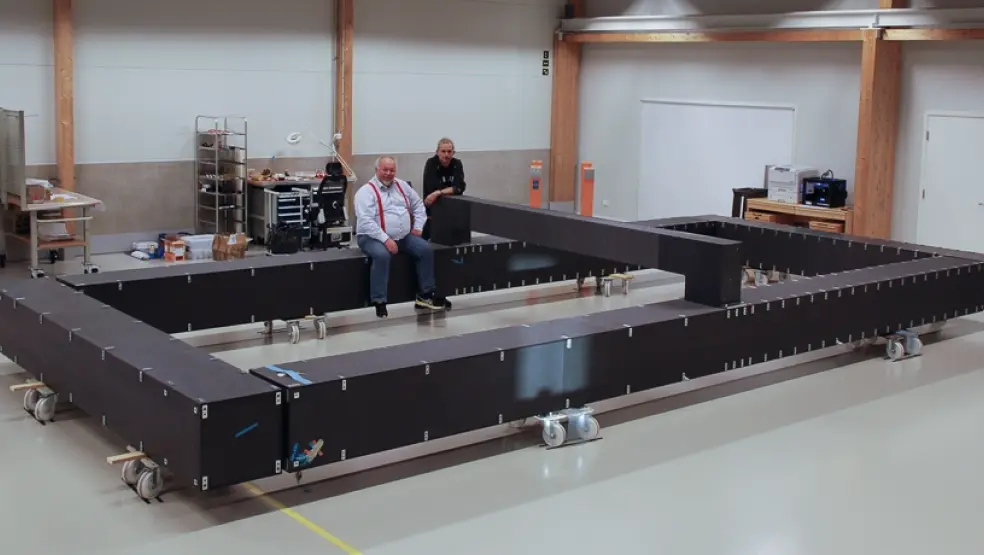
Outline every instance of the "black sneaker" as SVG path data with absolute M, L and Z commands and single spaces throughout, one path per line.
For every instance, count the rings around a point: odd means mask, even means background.
M 375 307 L 376 316 L 380 318 L 388 318 L 388 311 L 386 303 L 377 303 L 372 303 Z
M 435 310 L 450 310 L 452 304 L 445 298 L 432 293 L 427 294 L 418 294 L 415 301 L 415 307 L 417 308 Z

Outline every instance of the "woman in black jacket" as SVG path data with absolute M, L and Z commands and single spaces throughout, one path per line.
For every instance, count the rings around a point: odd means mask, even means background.
M 438 143 L 435 155 L 426 161 L 423 173 L 423 195 L 428 217 L 430 216 L 431 206 L 445 195 L 460 195 L 464 193 L 466 185 L 463 166 L 460 160 L 454 157 L 455 149 L 453 141 L 448 138 L 442 138 Z M 423 230 L 423 238 L 430 240 L 430 219 L 428 219 Z

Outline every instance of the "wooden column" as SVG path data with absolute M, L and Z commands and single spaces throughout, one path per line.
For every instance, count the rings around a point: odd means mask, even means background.
M 334 125 L 335 133 L 341 133 L 342 139 L 335 142 L 338 152 L 348 165 L 353 165 L 352 87 L 353 74 L 354 0 L 336 0 L 336 25 L 335 72 Z M 349 186 L 347 194 L 347 203 L 350 217 L 355 217 L 352 202 L 355 187 Z
M 61 187 L 67 190 L 75 190 L 74 122 L 74 37 L 72 0 L 53 0 L 54 30 L 55 113 L 56 119 L 56 152 L 58 180 Z
M 579 78 L 581 55 L 581 43 L 564 40 L 562 36 L 554 36 L 550 142 L 550 160 L 548 189 L 550 202 L 569 202 L 573 205 L 575 199 L 577 168 L 579 92 Z M 569 3 L 573 6 L 575 17 L 583 17 L 583 7 L 580 0 L 574 0 Z
M 900 106 L 901 70 L 901 43 L 882 40 L 881 30 L 867 28 L 864 32 L 862 51 L 862 70 L 854 192 L 854 218 L 853 227 L 855 234 L 868 237 L 889 238 L 891 233 L 891 223 L 895 169 L 895 155 Z

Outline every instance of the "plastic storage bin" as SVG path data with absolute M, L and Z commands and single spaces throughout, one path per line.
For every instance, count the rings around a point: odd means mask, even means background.
M 190 235 L 182 236 L 181 240 L 185 243 L 187 251 L 186 255 L 188 260 L 195 260 L 210 259 L 214 256 L 212 252 L 214 236 L 213 234 L 203 234 L 199 235 Z

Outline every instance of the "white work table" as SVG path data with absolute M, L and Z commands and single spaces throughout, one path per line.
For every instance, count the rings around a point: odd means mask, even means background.
M 44 250 L 50 251 L 73 247 L 83 247 L 83 266 L 85 273 L 97 273 L 99 268 L 91 262 L 91 256 L 89 223 L 92 218 L 90 211 L 102 205 L 102 201 L 78 193 L 54 187 L 51 191 L 51 199 L 43 202 L 23 203 L 18 196 L 8 194 L 7 203 L 9 207 L 13 207 L 22 212 L 29 214 L 30 224 L 28 236 L 8 231 L 7 235 L 30 243 L 31 263 L 30 269 L 32 277 L 44 277 L 44 271 L 39 268 L 38 252 Z M 51 240 L 42 240 L 39 235 L 39 223 L 52 224 L 63 223 L 70 227 L 72 222 L 79 222 L 81 226 L 81 234 L 73 234 L 65 239 Z M 63 213 L 59 218 L 38 218 L 39 213 L 60 211 L 67 209 L 77 209 L 82 213 L 78 216 L 68 217 Z

